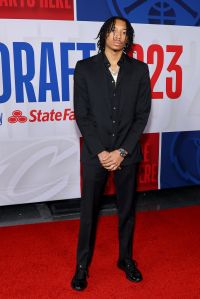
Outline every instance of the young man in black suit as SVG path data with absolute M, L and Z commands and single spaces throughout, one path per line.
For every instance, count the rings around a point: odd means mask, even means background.
M 77 264 L 76 271 L 71 283 L 72 288 L 79 291 L 87 288 L 88 267 L 92 257 L 97 216 L 100 198 L 104 189 L 108 173 L 113 170 L 116 189 L 118 214 L 119 218 L 119 257 L 117 266 L 125 272 L 127 278 L 134 282 L 142 281 L 142 275 L 132 257 L 132 250 L 134 222 L 135 183 L 137 164 L 142 159 L 139 140 L 147 122 L 151 104 L 151 96 L 148 66 L 144 63 L 132 58 L 127 55 L 133 43 L 134 31 L 130 23 L 126 19 L 118 17 L 112 17 L 103 24 L 97 37 L 98 41 L 99 54 L 87 59 L 78 62 L 75 69 L 74 78 L 74 106 L 77 123 L 84 140 L 82 152 L 83 174 L 83 185 L 81 205 L 80 226 L 77 254 Z

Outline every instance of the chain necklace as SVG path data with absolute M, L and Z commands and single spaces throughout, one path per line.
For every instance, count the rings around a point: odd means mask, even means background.
M 119 65 L 115 71 L 113 71 L 111 67 L 109 69 L 112 75 L 115 76 L 118 74 L 119 70 Z

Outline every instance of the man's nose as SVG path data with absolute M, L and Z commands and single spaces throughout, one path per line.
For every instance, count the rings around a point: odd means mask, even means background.
M 121 35 L 119 32 L 115 32 L 114 37 L 116 38 L 114 39 L 119 39 L 120 41 Z

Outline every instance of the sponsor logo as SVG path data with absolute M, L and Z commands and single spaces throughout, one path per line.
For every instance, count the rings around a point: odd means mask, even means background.
M 18 110 L 16 110 L 12 112 L 12 116 L 8 117 L 8 122 L 13 123 L 14 123 L 18 122 L 23 123 L 27 121 L 27 117 L 22 115 L 22 111 Z
M 63 121 L 67 121 L 67 120 L 71 121 L 75 120 L 75 118 L 74 111 L 73 111 L 69 108 L 67 108 L 63 110 L 65 111 L 56 111 L 53 109 L 50 111 L 43 111 L 40 109 L 34 109 L 30 110 L 29 115 L 28 117 L 24 116 L 21 110 L 15 110 L 13 111 L 11 116 L 8 117 L 8 122 L 12 124 L 19 122 L 19 123 L 32 122 L 46 122 Z

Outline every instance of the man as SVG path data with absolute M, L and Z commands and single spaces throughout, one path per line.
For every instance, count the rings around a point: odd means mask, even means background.
M 132 250 L 134 223 L 134 213 L 135 183 L 137 163 L 141 160 L 141 153 L 139 140 L 147 122 L 150 110 L 151 96 L 148 66 L 144 63 L 129 57 L 126 53 L 130 50 L 133 43 L 134 31 L 130 23 L 126 19 L 118 17 L 112 17 L 103 24 L 97 37 L 98 39 L 99 54 L 87 59 L 78 62 L 75 69 L 74 78 L 74 106 L 77 123 L 83 138 L 82 160 L 83 166 L 83 184 L 81 205 L 80 226 L 77 254 L 77 264 L 76 271 L 71 283 L 72 288 L 79 291 L 87 288 L 88 267 L 92 256 L 94 243 L 96 222 L 100 198 L 104 189 L 108 173 L 113 170 L 116 189 L 119 222 L 119 257 L 117 266 L 125 272 L 127 278 L 134 282 L 142 281 L 142 275 L 132 257 Z

